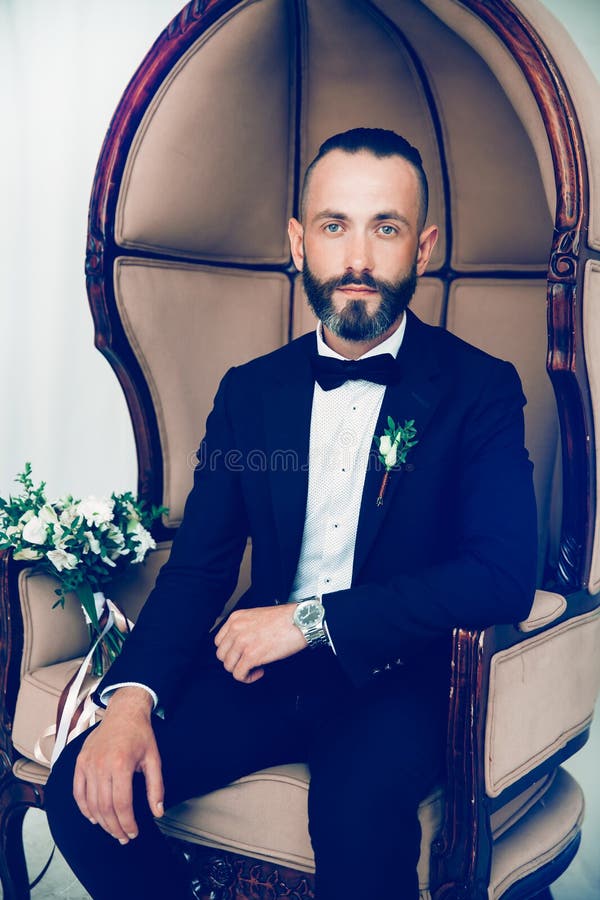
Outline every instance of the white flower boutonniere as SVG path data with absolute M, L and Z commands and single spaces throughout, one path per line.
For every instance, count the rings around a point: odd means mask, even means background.
M 390 472 L 394 469 L 400 468 L 405 462 L 409 450 L 418 443 L 416 436 L 416 429 L 414 425 L 414 420 L 406 420 L 404 426 L 396 425 L 392 418 L 388 416 L 387 425 L 383 436 L 375 436 L 374 441 L 379 453 L 379 457 L 385 468 L 385 472 L 377 499 L 377 506 L 382 506 L 385 492 L 389 479 Z

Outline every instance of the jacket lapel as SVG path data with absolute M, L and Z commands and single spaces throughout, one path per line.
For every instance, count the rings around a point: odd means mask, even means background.
M 285 600 L 291 589 L 299 558 L 305 518 L 308 488 L 308 461 L 311 417 L 314 383 L 310 362 L 310 354 L 314 348 L 315 337 L 314 332 L 294 344 L 295 358 L 287 358 L 287 369 L 276 373 L 263 396 L 266 443 L 271 498 L 278 541 L 284 596 L 278 599 Z
M 384 434 L 388 417 L 392 418 L 396 424 L 403 424 L 407 420 L 415 419 L 416 439 L 421 441 L 446 390 L 439 362 L 433 354 L 428 329 L 409 311 L 406 332 L 398 357 L 398 364 L 402 366 L 402 378 L 398 384 L 390 385 L 386 390 L 374 434 L 380 436 Z M 369 458 L 362 499 L 355 548 L 353 568 L 353 581 L 357 578 L 392 503 L 397 502 L 396 496 L 404 478 L 410 477 L 409 471 L 392 470 L 386 487 L 383 504 L 378 506 L 377 501 L 385 470 L 374 443 Z M 418 445 L 407 455 L 407 466 L 412 466 L 411 453 L 417 451 Z

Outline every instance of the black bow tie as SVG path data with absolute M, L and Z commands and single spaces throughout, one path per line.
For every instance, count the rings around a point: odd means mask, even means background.
M 386 385 L 395 383 L 400 380 L 401 369 L 395 358 L 391 354 L 387 353 L 357 360 L 339 360 L 332 357 L 318 355 L 312 356 L 312 366 L 315 379 L 323 390 L 329 390 L 337 388 L 349 380 L 363 380 Z

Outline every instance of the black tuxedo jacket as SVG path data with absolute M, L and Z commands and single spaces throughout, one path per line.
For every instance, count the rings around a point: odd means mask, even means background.
M 375 434 L 383 435 L 389 415 L 397 424 L 414 418 L 419 443 L 410 451 L 404 469 L 392 471 L 382 507 L 376 503 L 384 471 L 374 445 L 363 490 L 354 557 L 352 587 L 323 596 L 326 618 L 341 666 L 356 685 L 363 685 L 401 660 L 403 665 L 432 665 L 446 659 L 453 626 L 478 627 L 525 618 L 534 594 L 536 563 L 536 519 L 531 464 L 524 446 L 523 393 L 514 366 L 483 353 L 443 330 L 422 324 L 409 310 L 405 336 L 397 360 L 402 379 L 386 390 Z M 210 627 L 236 586 L 240 561 L 249 536 L 252 540 L 252 585 L 238 604 L 249 608 L 288 599 L 299 558 L 307 500 L 309 439 L 313 386 L 310 358 L 317 350 L 313 332 L 268 355 L 227 372 L 220 385 L 199 452 L 199 464 L 172 552 L 121 654 L 100 687 L 129 680 L 152 686 L 166 708 L 174 698 L 181 680 L 193 669 Z

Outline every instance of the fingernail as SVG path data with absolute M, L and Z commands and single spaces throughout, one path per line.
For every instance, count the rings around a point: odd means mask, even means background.
M 97 821 L 94 819 L 90 817 L 89 820 L 89 822 L 93 825 L 97 825 Z
M 119 843 L 120 845 L 124 845 L 128 844 L 129 840 L 126 838 L 124 839 L 119 839 Z
M 160 801 L 156 803 L 156 808 L 158 813 L 162 814 L 164 811 L 164 805 L 162 801 Z
M 133 840 L 134 839 L 137 837 L 137 833 L 128 833 L 128 838 Z

